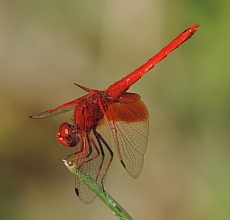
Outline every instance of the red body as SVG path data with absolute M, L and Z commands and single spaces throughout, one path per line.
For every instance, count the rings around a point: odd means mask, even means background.
M 129 174 L 135 178 L 138 177 L 142 169 L 144 161 L 144 154 L 147 146 L 148 132 L 148 122 L 149 118 L 148 111 L 145 105 L 141 100 L 138 94 L 125 92 L 138 80 L 171 52 L 191 37 L 199 26 L 197 24 L 187 29 L 148 61 L 137 69 L 125 77 L 111 85 L 106 91 L 91 89 L 75 84 L 89 93 L 88 94 L 75 100 L 69 102 L 50 110 L 30 116 L 30 118 L 39 119 L 50 117 L 56 115 L 72 110 L 74 110 L 74 119 L 72 125 L 66 122 L 62 123 L 56 135 L 56 137 L 60 144 L 67 147 L 76 147 L 76 152 L 68 156 L 73 161 L 77 164 L 78 168 L 85 170 L 95 181 L 102 185 L 113 158 L 113 152 L 110 147 L 111 145 L 111 139 L 113 139 L 120 161 Z M 92 202 L 96 196 L 76 177 L 75 184 L 75 190 L 80 199 L 87 203 Z

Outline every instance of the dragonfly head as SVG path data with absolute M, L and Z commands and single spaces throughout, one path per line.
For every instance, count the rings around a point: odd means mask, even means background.
M 77 136 L 76 131 L 74 127 L 74 125 L 72 125 L 66 122 L 65 122 L 61 124 L 58 132 L 56 133 L 56 137 L 59 143 L 64 146 L 69 147 L 75 147 L 78 143 L 80 140 L 81 139 Z

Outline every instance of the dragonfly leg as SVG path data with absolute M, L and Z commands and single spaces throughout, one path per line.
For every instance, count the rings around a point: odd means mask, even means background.
M 100 154 L 100 152 L 97 146 L 94 141 L 90 136 L 90 133 L 86 133 L 86 140 L 84 136 L 82 139 L 83 139 L 82 143 L 81 150 L 72 154 L 68 156 L 68 158 L 74 155 L 78 155 L 77 158 L 72 159 L 78 161 L 77 166 L 78 170 L 84 163 L 87 163 L 93 160 L 99 156 Z M 94 148 L 96 150 L 96 154 L 92 152 Z M 79 161 L 81 157 L 81 159 L 83 160 Z M 85 145 L 87 144 L 88 146 Z
M 68 156 L 66 159 L 67 160 L 72 157 L 73 157 L 75 158 L 71 159 L 71 161 L 78 160 L 81 158 L 83 158 L 86 154 L 86 141 L 84 136 L 82 134 L 81 136 L 81 140 L 80 145 L 81 143 L 80 150 L 78 146 L 79 143 L 76 145 L 79 150 L 76 152 L 69 155 Z M 79 165 L 76 167 L 80 168 L 80 166 L 81 166 L 83 162 L 81 162 L 79 167 Z
M 96 158 L 100 155 L 100 152 L 97 146 L 94 141 L 90 136 L 91 135 L 87 133 L 87 135 L 86 135 L 89 147 L 89 152 L 86 156 L 85 158 L 86 158 L 85 162 L 88 162 Z M 96 151 L 96 155 L 91 158 L 89 158 L 92 153 L 93 149 L 93 146 Z
M 105 156 L 105 155 L 101 142 L 105 145 L 110 155 L 110 159 L 109 160 L 106 168 L 101 180 L 101 184 L 104 191 L 104 189 L 103 182 L 107 173 L 108 170 L 110 166 L 113 159 L 113 152 L 107 143 L 101 135 L 95 130 L 94 129 L 94 133 L 96 137 L 99 144 L 101 150 L 103 154 L 103 161 Z M 101 167 L 103 164 L 104 163 L 101 163 Z
M 82 154 L 82 150 L 81 149 L 80 151 L 70 154 L 64 159 L 67 160 L 70 158 L 80 154 L 81 152 Z M 69 161 L 71 161 L 75 160 L 75 158 L 74 158 Z M 79 156 L 79 158 L 80 158 L 80 157 Z
M 105 153 L 103 148 L 98 134 L 99 134 L 94 128 L 93 132 L 97 140 L 100 150 L 102 157 L 100 164 L 100 165 L 97 175 L 96 180 L 98 180 L 98 178 L 100 175 L 101 171 L 103 172 L 105 171 L 102 171 L 102 168 L 104 163 L 105 157 Z M 104 174 L 101 181 L 102 188 L 103 187 L 103 183 L 102 185 Z M 96 144 L 95 145 L 96 147 Z M 104 191 L 104 188 L 103 189 Z

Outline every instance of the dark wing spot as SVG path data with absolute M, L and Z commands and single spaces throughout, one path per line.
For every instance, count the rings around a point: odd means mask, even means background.
M 119 161 L 121 162 L 124 168 L 126 168 L 126 166 L 123 161 L 124 160 Z
M 79 192 L 78 188 L 75 188 L 75 192 L 77 195 L 78 196 L 79 196 Z

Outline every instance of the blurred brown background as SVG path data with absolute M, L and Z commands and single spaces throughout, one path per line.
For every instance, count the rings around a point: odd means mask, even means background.
M 135 69 L 157 52 L 186 28 L 196 23 L 200 23 L 200 27 L 194 36 L 135 84 L 129 91 L 139 93 L 149 109 L 150 115 L 150 132 L 144 167 L 140 177 L 136 180 L 129 176 L 118 161 L 116 155 L 107 177 L 105 186 L 107 191 L 136 219 L 179 220 L 203 220 L 230 219 L 230 151 L 229 147 L 230 131 L 230 44 L 229 13 L 230 1 L 179 0 L 169 1 L 109 1 L 57 0 L 53 1 L 3 0 L 0 4 L 0 113 L 1 117 L 0 136 L 0 219 L 34 220 L 47 219 L 116 219 L 98 198 L 91 205 L 84 205 L 74 194 L 74 177 L 61 162 L 72 151 L 59 145 L 55 139 L 55 134 L 60 124 L 72 117 L 69 113 L 44 120 L 30 120 L 28 116 L 54 107 L 83 95 L 83 91 L 72 84 L 75 82 L 91 88 L 105 89 L 111 84 Z

